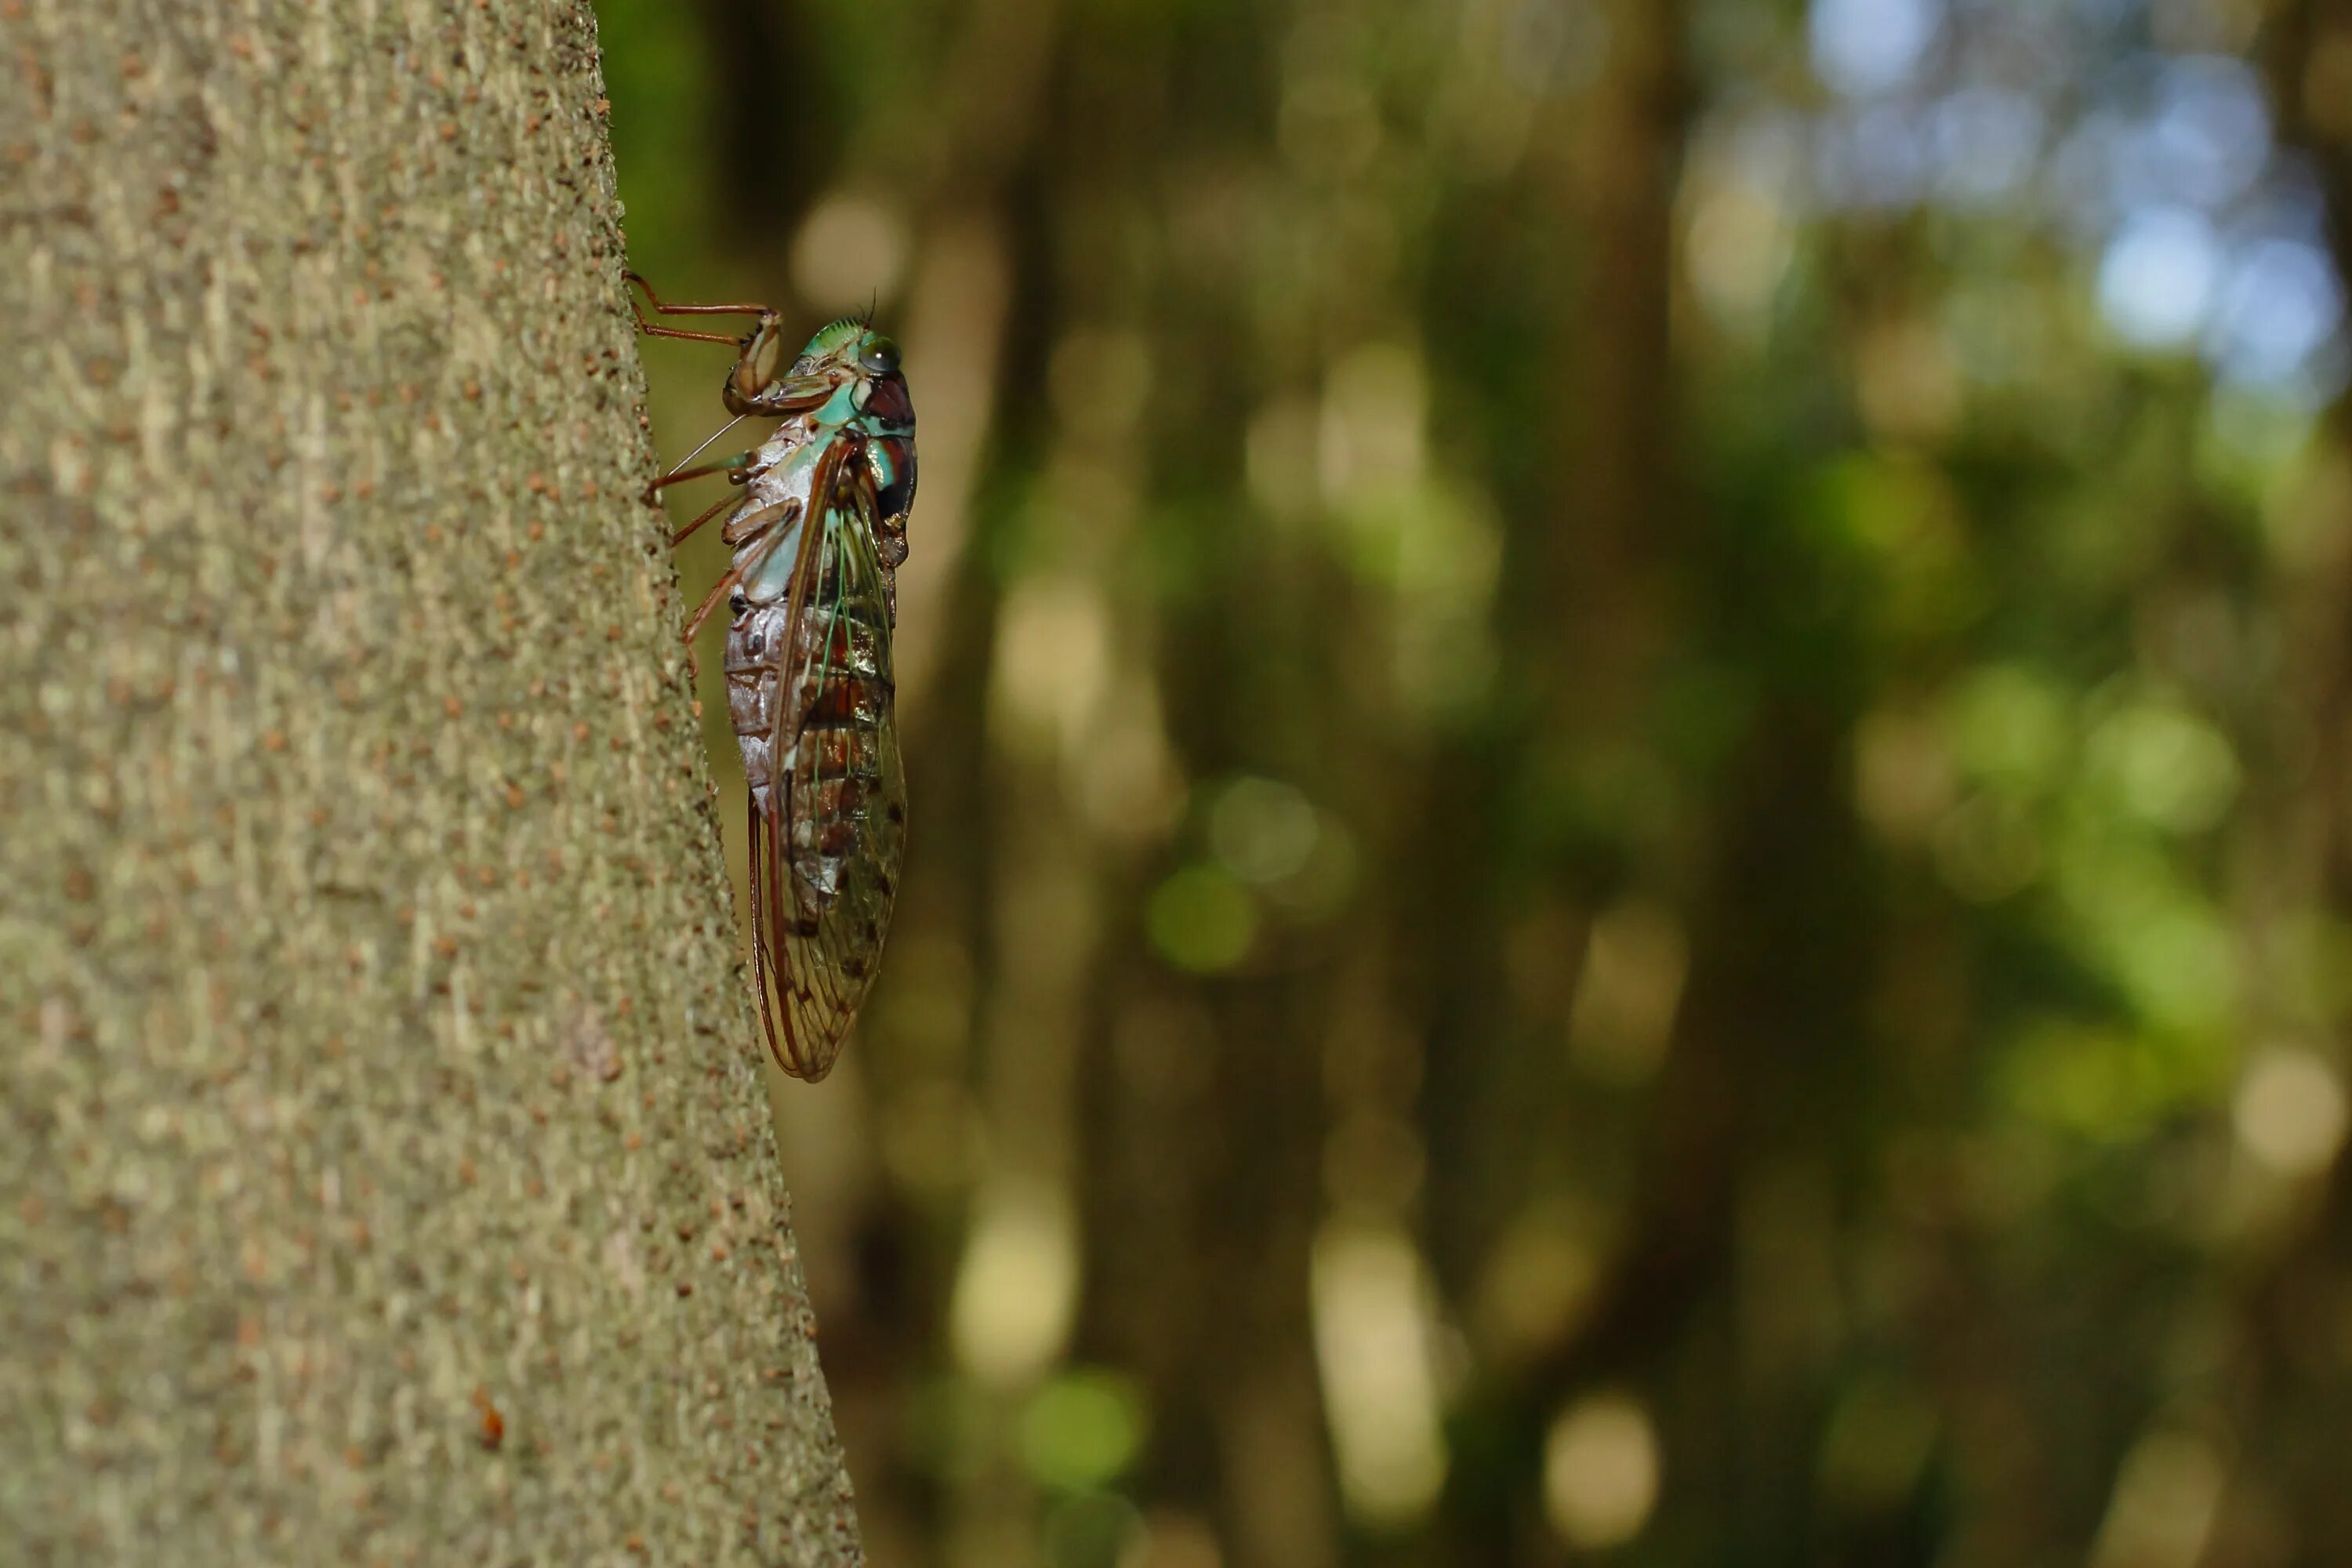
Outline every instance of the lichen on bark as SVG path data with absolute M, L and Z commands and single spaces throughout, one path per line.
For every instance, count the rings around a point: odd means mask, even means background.
M 857 1563 L 861 1552 L 789 1230 L 677 632 L 681 612 L 653 508 L 592 16 L 577 0 L 393 0 L 347 6 L 0 0 L 0 294 L 8 391 L 0 411 L 0 1534 L 12 1562 Z

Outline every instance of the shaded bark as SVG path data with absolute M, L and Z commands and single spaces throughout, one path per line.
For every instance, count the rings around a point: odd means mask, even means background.
M 0 6 L 0 38 L 24 88 L 0 97 L 0 289 L 11 395 L 0 415 L 0 714 L 1 1252 L 9 1278 L 0 1321 L 0 1526 L 19 1562 L 267 1561 L 854 1563 L 862 1559 L 790 1231 L 677 634 L 681 613 L 655 510 L 635 500 L 648 474 L 592 18 L 584 4 L 499 0 L 350 12 L 37 3 Z

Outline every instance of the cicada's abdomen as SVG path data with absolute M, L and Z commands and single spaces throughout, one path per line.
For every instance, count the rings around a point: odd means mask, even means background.
M 778 731 L 782 682 L 782 658 L 789 620 L 788 605 L 781 602 L 749 605 L 731 622 L 725 646 L 724 667 L 730 716 L 744 764 L 753 812 L 769 810 L 775 784 Z

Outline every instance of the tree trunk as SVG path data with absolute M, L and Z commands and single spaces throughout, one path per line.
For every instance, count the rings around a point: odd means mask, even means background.
M 776 1168 L 657 511 L 637 500 L 649 473 L 591 11 L 577 0 L 208 7 L 136 0 L 0 0 L 0 314 L 8 323 L 0 431 L 0 1554 L 16 1562 L 857 1563 L 861 1555 Z

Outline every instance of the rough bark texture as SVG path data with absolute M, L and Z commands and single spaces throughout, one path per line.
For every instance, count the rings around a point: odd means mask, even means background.
M 778 1181 L 726 887 L 676 638 L 681 610 L 643 483 L 648 475 L 591 12 L 574 0 L 192 5 L 167 0 L 0 0 L 0 296 L 8 382 L 0 418 L 0 1555 L 13 1562 L 856 1563 L 861 1556 Z

